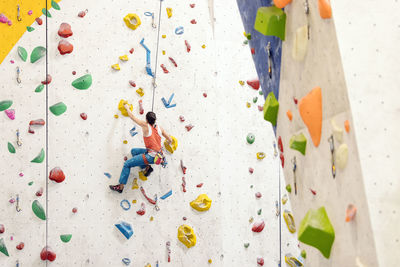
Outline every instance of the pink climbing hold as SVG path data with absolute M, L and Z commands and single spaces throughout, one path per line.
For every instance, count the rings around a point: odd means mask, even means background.
M 42 25 L 43 24 L 43 20 L 39 17 L 35 19 L 35 20 L 38 25 Z
M 7 109 L 9 110 L 5 110 L 5 112 L 9 119 L 14 120 L 15 118 L 15 110 L 13 109 Z
M 132 80 L 130 80 L 129 83 L 132 87 L 136 87 L 136 83 Z
M 81 11 L 78 13 L 78 17 L 82 18 L 85 17 L 86 13 L 87 15 L 87 10 L 83 11 Z
M 36 192 L 36 196 L 37 196 L 39 197 L 43 195 L 43 188 L 42 187 Z
M 30 15 L 34 14 L 33 13 L 32 9 L 31 11 L 30 9 L 27 14 Z
M 132 48 L 128 51 L 132 54 L 133 54 L 134 50 L 134 48 Z
M 40 254 L 40 256 L 41 260 L 45 261 L 48 260 L 52 262 L 53 261 L 56 259 L 56 254 L 51 250 L 52 249 L 51 248 L 47 247 L 47 246 L 43 248 Z
M 0 234 L 4 233 L 5 232 L 5 228 L 3 224 L 0 224 Z
M 76 75 L 76 71 L 72 71 L 72 75 Z
M 185 44 L 187 49 L 188 54 L 191 50 L 191 47 L 187 40 L 185 40 Z
M 49 175 L 49 179 L 58 183 L 60 183 L 64 181 L 65 180 L 65 176 L 63 172 L 59 167 L 56 167 L 51 170 Z
M 192 124 L 188 124 L 190 125 L 186 125 L 185 128 L 186 128 L 188 132 L 194 127 Z
M 181 122 L 184 122 L 185 120 L 184 116 L 180 115 L 179 118 Z
M 14 60 L 10 60 L 10 63 L 13 64 L 15 63 Z
M 49 74 L 47 74 L 46 79 L 46 80 L 40 82 L 45 85 L 50 84 L 52 80 L 52 76 Z
M 205 97 L 207 97 L 207 93 L 203 93 L 203 97 L 207 98 Z
M 3 14 L 0 14 L 0 23 L 7 23 L 8 22 L 8 18 Z
M 20 174 L 19 172 L 19 176 L 22 177 L 25 175 L 21 172 Z
M 83 120 L 87 120 L 87 114 L 85 113 L 81 113 L 80 116 Z
M 263 266 L 264 264 L 264 259 L 262 258 L 257 258 L 257 263 L 259 266 Z
M 197 21 L 194 19 L 190 21 L 192 25 L 193 24 L 197 24 Z
M 258 79 L 254 79 L 256 80 L 249 80 L 248 79 L 247 84 L 253 88 L 253 89 L 258 90 L 260 87 L 260 83 Z
M 139 100 L 139 112 L 141 115 L 144 114 L 143 101 L 141 100 Z
M 72 211 L 74 214 L 78 212 L 76 211 L 78 211 L 76 207 L 75 206 L 72 210 Z
M 252 231 L 255 232 L 259 232 L 263 231 L 263 230 L 265 226 L 265 222 L 263 221 L 259 221 L 261 222 L 257 222 L 253 224 Z
M 165 66 L 163 65 L 165 64 L 161 64 L 160 66 L 163 70 L 163 72 L 167 74 L 168 72 L 169 74 L 169 72 Z
M 58 33 L 58 35 L 64 38 L 67 38 L 73 35 L 73 33 L 71 29 L 71 26 L 67 23 L 62 23 L 59 28 Z
M 258 109 L 259 111 L 263 111 L 263 106 L 258 105 Z
M 7 23 L 9 26 L 12 26 L 12 21 L 10 20 L 8 20 Z
M 252 174 L 253 174 L 254 170 L 254 169 L 250 167 L 249 169 L 249 173 Z
M 256 198 L 261 198 L 262 196 L 263 195 L 259 192 L 255 193 L 255 195 Z
M 19 250 L 22 250 L 24 248 L 24 244 L 25 243 L 21 242 L 15 247 Z
M 190 4 L 190 7 L 193 8 L 195 7 L 195 4 Z
M 68 54 L 72 53 L 74 47 L 73 46 L 73 45 L 66 40 L 60 40 L 59 44 L 58 45 L 58 49 L 61 55 Z
M 145 204 L 143 203 L 141 203 L 141 207 L 136 213 L 141 216 L 143 216 L 145 213 Z
M 9 203 L 13 204 L 14 202 L 15 204 L 15 199 L 13 198 L 12 197 L 9 201 Z

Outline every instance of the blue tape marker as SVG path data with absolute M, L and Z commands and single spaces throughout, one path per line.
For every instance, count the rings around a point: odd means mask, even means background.
M 120 205 L 125 211 L 130 209 L 131 207 L 131 205 L 128 200 L 125 199 L 121 201 L 120 204 Z M 127 203 L 128 207 L 125 207 L 123 203 Z
M 182 35 L 184 32 L 184 27 L 182 26 L 180 26 L 175 29 L 175 34 L 180 35 Z
M 159 198 L 163 200 L 165 199 L 172 195 L 172 190 L 171 190 L 164 195 Z

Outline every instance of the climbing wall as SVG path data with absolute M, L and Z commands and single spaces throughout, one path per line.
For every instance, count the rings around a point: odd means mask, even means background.
M 8 81 L 1 86 L 0 100 L 12 99 L 17 118 L 11 120 L 2 112 L 1 176 L 6 186 L 2 188 L 0 222 L 7 229 L 2 235 L 11 257 L 1 256 L 2 265 L 11 266 L 18 260 L 21 265 L 43 266 L 47 263 L 40 260 L 39 253 L 47 243 L 58 258 L 50 265 L 59 266 L 123 266 L 122 259 L 129 258 L 132 266 L 145 266 L 148 262 L 153 266 L 168 264 L 166 242 L 171 241 L 171 266 L 257 266 L 257 259 L 266 261 L 264 266 L 276 266 L 280 259 L 281 244 L 295 255 L 299 255 L 296 238 L 286 230 L 275 204 L 279 199 L 279 184 L 284 185 L 280 164 L 274 148 L 275 139 L 272 128 L 262 118 L 258 105 L 264 105 L 263 96 L 251 87 L 239 85 L 239 80 L 247 80 L 257 76 L 248 47 L 242 44 L 244 31 L 237 6 L 233 5 L 228 8 L 220 1 L 178 3 L 166 1 L 152 3 L 132 1 L 88 1 L 82 2 L 68 0 L 59 2 L 60 10 L 49 8 L 51 16 L 47 18 L 35 9 L 32 16 L 43 18 L 43 25 L 31 24 L 36 30 L 24 34 L 1 63 L 1 77 Z M 135 114 L 139 112 L 138 100 L 142 100 L 145 113 L 154 108 L 161 126 L 178 139 L 178 148 L 173 155 L 167 154 L 168 164 L 166 168 L 157 167 L 147 181 L 137 181 L 151 199 L 157 193 L 159 210 L 155 210 L 138 189 L 131 189 L 133 179 L 138 177 L 138 169 L 133 169 L 124 192 L 120 194 L 110 191 L 108 185 L 117 183 L 125 156 L 130 158 L 130 148 L 143 146 L 141 131 L 133 138 L 129 132 L 134 124 L 116 109 L 121 98 L 133 104 Z M 42 58 L 36 63 L 22 62 L 17 53 L 18 46 L 26 48 L 29 56 L 34 47 L 46 45 L 45 26 L 47 26 L 47 58 Z M 183 224 L 192 226 L 197 237 L 197 245 L 189 249 L 177 240 L 177 228 Z M 200 194 L 206 194 L 213 200 L 211 210 L 201 213 L 194 210 L 188 204 Z M 144 43 L 151 51 L 151 69 L 156 72 L 156 87 L 153 91 L 153 79 L 145 72 L 146 51 L 139 43 L 144 37 Z M 87 90 L 78 90 L 71 85 L 72 81 L 89 73 L 94 81 Z M 137 13 L 142 24 L 135 30 L 128 29 L 122 18 L 129 13 Z M 134 234 L 128 241 L 114 225 L 124 220 L 132 225 Z M 46 211 L 47 221 L 40 220 L 31 210 L 33 200 L 38 200 Z M 48 174 L 58 166 L 65 175 L 65 181 L 58 183 L 47 179 Z M 67 107 L 66 112 L 56 117 L 47 108 L 61 102 Z M 66 41 L 73 45 L 73 53 L 60 55 L 58 44 Z M 58 33 L 61 23 L 69 23 L 73 35 L 61 37 Z M 45 119 L 45 126 L 34 126 L 34 134 L 28 133 L 29 120 Z M 41 92 L 33 92 L 46 77 L 46 62 L 51 81 Z M 30 163 L 43 147 L 46 157 L 42 163 Z M 261 233 L 252 232 L 253 225 L 264 221 L 265 227 Z M 253 145 L 246 144 L 246 137 L 250 132 L 257 136 Z M 160 98 L 170 99 L 177 107 L 166 108 Z M 17 147 L 15 131 L 19 128 L 23 146 Z M 125 212 L 119 204 L 125 199 L 130 203 L 131 208 Z M 62 234 L 72 234 L 71 240 L 66 244 L 59 239 Z M 20 213 L 16 211 L 17 204 L 8 202 L 19 194 Z M 15 80 L 16 66 L 21 68 L 21 84 Z M 11 142 L 17 150 L 13 155 L 7 151 L 7 142 Z M 154 13 L 156 28 L 152 28 L 152 17 L 144 15 L 145 11 Z M 144 202 L 146 212 L 142 217 L 136 213 Z M 175 29 L 181 25 L 185 29 L 182 35 L 175 34 Z M 29 9 L 22 5 L 23 24 Z M 187 174 L 183 175 L 180 164 L 181 159 L 187 168 Z M 164 200 L 159 198 L 171 189 L 173 194 Z M 263 152 L 267 156 L 262 160 L 257 160 L 257 152 Z M 23 241 L 25 246 L 21 252 L 14 247 Z M 172 8 L 172 18 L 167 17 L 166 7 Z M 140 86 L 144 92 L 143 98 L 135 92 Z M 182 189 L 182 176 L 186 181 L 186 194 Z M 44 192 L 42 196 L 34 195 L 41 186 Z M 129 61 L 121 61 L 119 57 L 127 54 Z M 120 70 L 110 68 L 118 62 Z M 191 124 L 195 126 L 189 131 L 184 127 Z M 170 73 L 163 73 L 161 63 Z M 176 68 L 168 58 L 176 60 Z M 136 87 L 131 86 L 129 81 L 135 81 Z M 83 10 L 85 17 L 77 16 Z M 88 119 L 80 117 L 84 112 Z M 2 28 L 11 26 L 0 24 Z M 251 175 L 249 168 L 255 169 Z M 229 16 L 235 19 L 225 20 Z M 179 119 L 182 114 L 184 122 Z

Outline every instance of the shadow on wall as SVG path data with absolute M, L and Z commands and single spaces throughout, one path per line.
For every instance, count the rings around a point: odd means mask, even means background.
M 249 42 L 250 48 L 254 48 L 254 52 L 253 58 L 262 90 L 264 94 L 264 99 L 268 94 L 269 92 L 273 91 L 277 99 L 279 99 L 279 88 L 280 78 L 281 60 L 282 42 L 279 37 L 271 36 L 266 36 L 262 34 L 254 29 L 254 24 L 256 17 L 258 8 L 265 6 L 272 6 L 273 4 L 272 0 L 254 0 L 250 6 L 247 0 L 237 0 L 237 2 L 244 26 L 246 33 L 251 33 L 251 39 Z M 268 72 L 268 59 L 267 46 L 269 41 L 271 45 L 272 72 L 271 79 Z M 255 77 L 247 77 L 251 79 Z

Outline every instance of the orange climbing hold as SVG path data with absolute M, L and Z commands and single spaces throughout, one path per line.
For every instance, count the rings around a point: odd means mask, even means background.
M 350 130 L 350 124 L 348 120 L 347 119 L 344 123 L 345 129 L 348 134 Z
M 287 114 L 287 118 L 288 117 L 291 122 L 293 118 L 293 115 L 291 111 L 289 109 L 286 114 Z
M 299 111 L 303 121 L 307 127 L 310 134 L 312 140 L 315 146 L 318 147 L 320 143 L 322 127 L 322 93 L 320 87 L 316 87 L 299 101 Z
M 273 0 L 274 3 L 276 7 L 281 8 L 283 8 L 287 5 L 293 1 L 291 0 Z
M 332 11 L 331 7 L 330 0 L 319 0 L 318 3 L 319 7 L 319 11 L 321 18 L 326 19 L 328 19 L 332 17 Z

